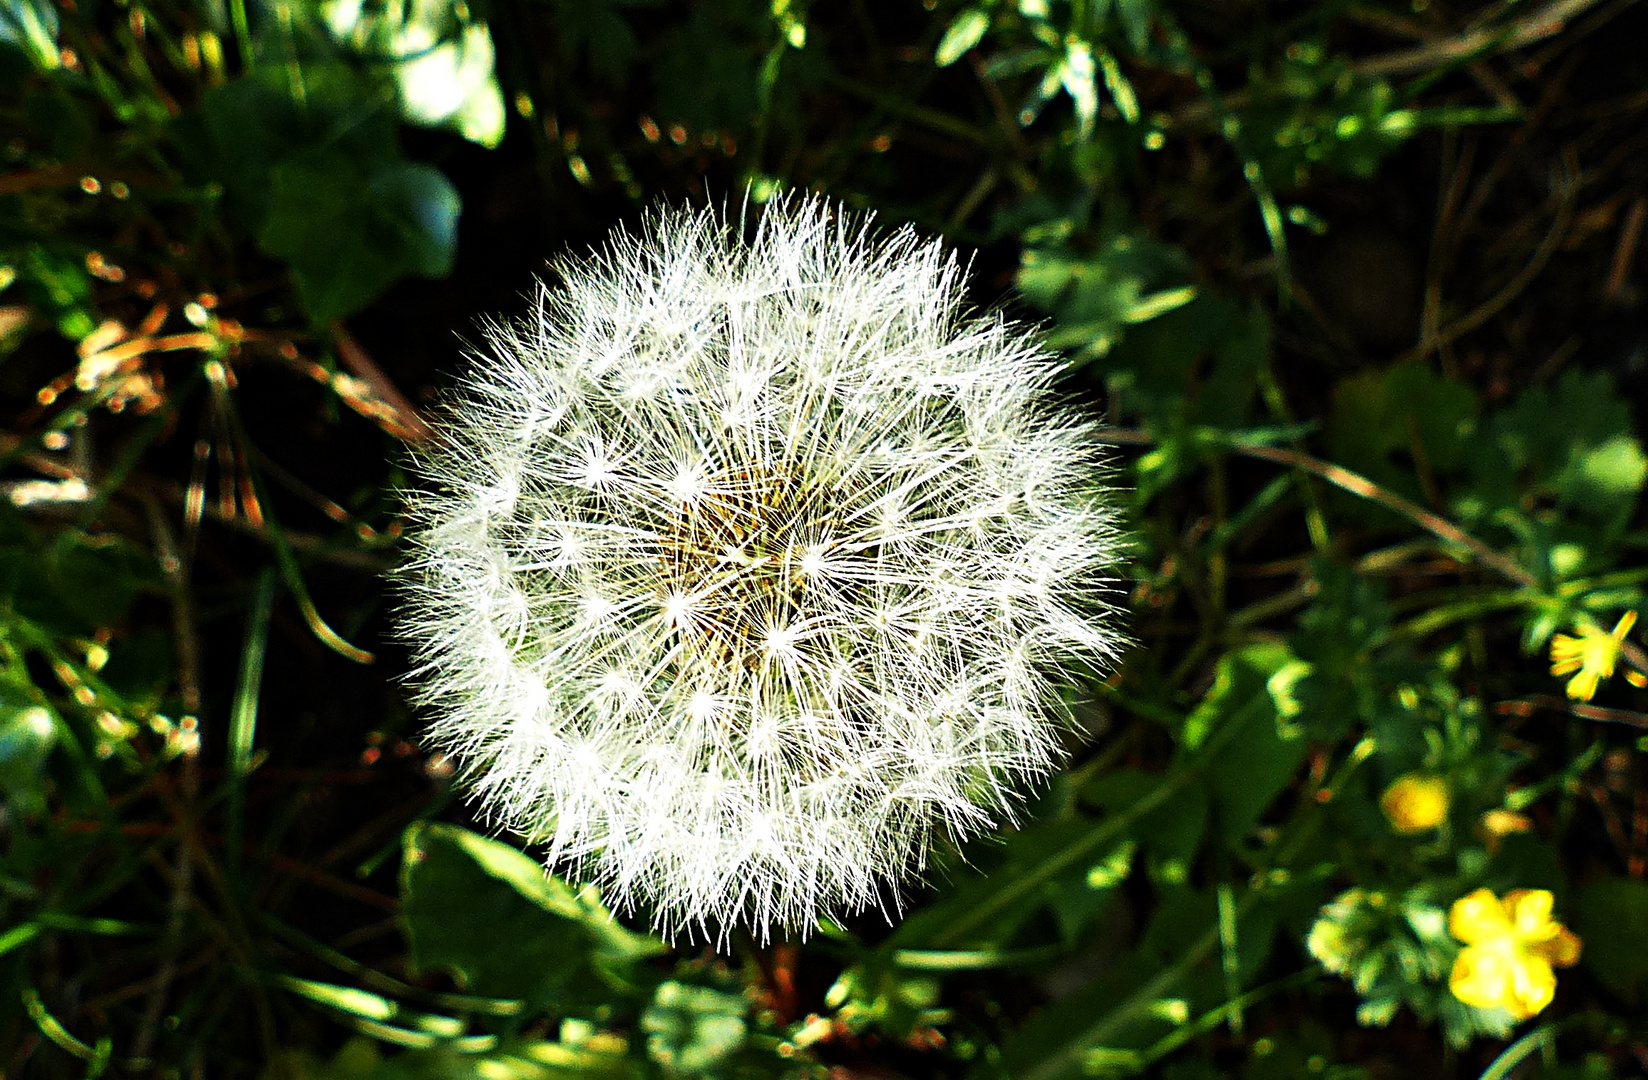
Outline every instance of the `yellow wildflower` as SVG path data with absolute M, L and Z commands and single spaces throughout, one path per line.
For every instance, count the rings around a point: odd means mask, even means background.
M 1454 902 L 1449 914 L 1449 932 L 1466 945 L 1457 958 L 1450 977 L 1450 989 L 1456 998 L 1468 1005 L 1484 1009 L 1503 1009 L 1521 1021 L 1539 1013 L 1554 997 L 1556 981 L 1553 966 L 1567 967 L 1577 963 L 1583 945 L 1578 937 L 1551 918 L 1553 895 L 1546 890 L 1514 890 L 1501 899 L 1484 887 Z
M 1446 820 L 1450 805 L 1450 796 L 1446 782 L 1440 777 L 1418 773 L 1408 773 L 1395 780 L 1380 797 L 1380 806 L 1394 831 L 1400 834 L 1416 834 L 1434 829 Z
M 1487 811 L 1480 819 L 1481 832 L 1485 840 L 1487 848 L 1490 852 L 1496 851 L 1503 838 L 1509 835 L 1527 833 L 1532 829 L 1533 823 L 1529 817 L 1520 813 L 1501 808 Z
M 1565 688 L 1569 699 L 1588 701 L 1594 696 L 1600 683 L 1614 674 L 1622 643 L 1637 619 L 1636 611 L 1629 611 L 1620 617 L 1612 632 L 1605 632 L 1596 624 L 1579 625 L 1577 638 L 1562 634 L 1554 635 L 1551 642 L 1552 676 L 1574 675 Z M 1640 672 L 1630 671 L 1626 676 L 1634 685 L 1641 686 L 1647 682 Z

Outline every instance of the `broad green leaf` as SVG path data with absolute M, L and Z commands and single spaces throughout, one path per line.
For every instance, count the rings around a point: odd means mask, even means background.
M 660 120 L 683 125 L 690 133 L 746 130 L 760 106 L 758 90 L 762 73 L 761 52 L 751 46 L 758 33 L 768 33 L 766 18 L 758 26 L 739 24 L 740 9 L 734 5 L 696 5 L 686 23 L 674 32 L 672 45 L 652 67 L 662 113 Z
M 1362 373 L 1340 382 L 1333 392 L 1333 409 L 1326 434 L 1332 460 L 1420 504 L 1427 500 L 1419 469 L 1444 477 L 1456 472 L 1464 463 L 1474 440 L 1480 440 L 1476 392 L 1462 383 L 1432 371 L 1427 364 L 1415 361 Z M 1366 508 L 1372 505 L 1360 500 L 1353 505 Z M 1340 501 L 1351 506 L 1348 495 Z
M 909 916 L 883 945 L 890 950 L 964 950 L 974 955 L 970 966 L 989 967 L 1018 952 L 1018 935 L 1040 911 L 1050 911 L 1067 940 L 1074 938 L 1103 908 L 1119 879 L 1115 874 L 1119 862 L 1123 877 L 1132 846 L 1106 821 L 1062 820 L 1036 821 L 1005 837 L 988 874 L 969 876 L 942 897 Z
M 1648 476 L 1648 467 L 1628 403 L 1607 374 L 1569 371 L 1553 386 L 1535 386 L 1523 391 L 1512 406 L 1499 412 L 1490 421 L 1491 440 L 1484 440 L 1473 459 L 1473 505 L 1465 509 L 1480 514 L 1521 506 L 1531 497 L 1554 497 L 1562 508 L 1586 519 L 1570 538 L 1590 546 L 1599 541 L 1593 522 L 1607 522 L 1610 529 L 1622 528 Z
M 1412 676 L 1410 661 L 1379 652 L 1389 632 L 1390 612 L 1382 580 L 1353 574 L 1349 569 L 1324 560 L 1313 566 L 1311 574 L 1319 589 L 1313 603 L 1299 616 L 1289 644 L 1302 661 L 1310 665 L 1310 671 L 1292 685 L 1290 695 L 1300 707 L 1290 721 L 1304 728 L 1312 740 L 1335 740 L 1344 736 L 1360 720 L 1370 720 L 1369 704 L 1383 711 L 1388 707 L 1397 682 Z
M 1648 882 L 1636 878 L 1604 877 L 1591 883 L 1578 893 L 1572 927 L 1585 943 L 1580 962 L 1612 990 L 1638 1005 L 1648 996 Z
M 968 917 L 979 905 L 992 903 L 1000 886 L 1015 875 L 1008 868 L 1014 864 L 1013 844 L 1025 834 L 1015 832 L 1004 839 L 1003 851 L 986 853 L 985 858 L 997 857 L 985 869 L 964 869 L 940 891 L 939 896 L 919 906 L 901 921 L 885 944 L 888 949 L 927 950 L 966 950 L 972 953 L 1006 951 L 1011 938 L 1042 903 L 1039 889 L 1027 891 L 1002 903 L 996 916 L 982 925 L 973 925 Z
M 1058 924 L 1061 936 L 1067 942 L 1074 943 L 1093 921 L 1108 908 L 1116 887 L 1125 881 L 1131 869 L 1135 846 L 1132 842 L 1123 841 L 1105 856 L 1087 866 L 1084 872 L 1055 883 L 1050 890 L 1046 901 Z
M 1159 961 L 1141 950 L 1132 950 L 1106 965 L 1101 973 L 1070 996 L 1039 1011 L 1003 1040 L 998 1061 L 977 1064 L 967 1075 L 968 1080 L 993 1080 L 1004 1076 L 1019 1080 L 1074 1080 L 1107 1073 L 1093 1071 L 1092 1066 L 1103 1063 L 1122 1065 L 1133 1059 L 1128 1052 L 1142 1049 L 1175 1028 L 1173 1019 L 1147 1009 L 1121 1023 L 1109 1023 L 1115 1009 L 1163 973 Z M 1164 988 L 1178 995 L 1178 986 Z M 1111 1076 L 1131 1075 L 1126 1069 Z
M 1215 827 L 1228 843 L 1240 841 L 1286 785 L 1303 760 L 1307 743 L 1298 731 L 1285 727 L 1277 693 L 1288 694 L 1287 707 L 1292 708 L 1291 687 L 1278 685 L 1273 677 L 1297 661 L 1284 645 L 1264 644 L 1251 646 L 1222 657 L 1217 666 L 1214 687 L 1186 720 L 1184 742 L 1189 749 L 1199 745 L 1214 728 L 1228 725 L 1236 730 L 1235 736 L 1224 743 L 1208 765 L 1206 773 Z
M 1204 836 L 1209 814 L 1209 800 L 1205 779 L 1185 786 L 1159 807 L 1137 819 L 1128 831 L 1148 852 L 1158 873 L 1173 877 L 1187 868 Z M 1092 780 L 1082 791 L 1083 799 L 1109 816 L 1123 812 L 1163 782 L 1164 776 L 1135 770 L 1118 770 Z
M 1600 446 L 1619 435 L 1631 436 L 1634 432 L 1630 405 L 1606 373 L 1569 370 L 1552 387 L 1536 386 L 1522 391 L 1514 405 L 1495 416 L 1494 436 L 1514 467 L 1534 469 L 1548 476 L 1567 468 L 1576 455 Z
M 1132 837 L 1149 844 L 1156 813 L 1164 833 L 1184 827 L 1182 812 L 1166 810 L 1178 799 L 1206 802 L 1199 788 L 1219 765 L 1219 752 L 1249 729 L 1239 723 L 1219 723 L 1178 767 L 1162 777 L 1134 782 L 1131 796 L 1098 821 L 1058 819 L 1033 824 L 1004 840 L 1007 856 L 987 874 L 963 883 L 952 895 L 911 916 L 884 944 L 884 948 L 939 950 L 1001 945 L 1040 908 L 1047 907 L 1055 890 L 1108 881 L 1121 857 L 1118 848 Z
M 149 553 L 122 537 L 65 532 L 58 536 L 52 546 L 49 565 L 51 582 L 68 607 L 96 628 L 118 624 L 125 619 L 140 590 L 160 586 L 160 573 Z
M 596 970 L 620 970 L 642 957 L 665 951 L 662 943 L 628 931 L 614 921 L 590 889 L 576 890 L 513 847 L 449 824 L 415 825 L 405 835 L 402 880 L 403 911 L 415 966 L 421 970 L 449 969 L 470 991 L 492 997 L 521 999 L 537 1005 L 551 1004 L 571 990 L 586 989 Z
M 261 65 L 229 83 L 207 90 L 198 109 L 179 118 L 171 127 L 172 139 L 189 171 L 200 180 L 213 180 L 222 185 L 230 226 L 243 235 L 256 236 L 269 213 L 273 196 L 270 177 L 277 166 L 294 156 L 313 150 L 331 151 L 363 167 L 401 161 L 395 126 L 395 87 L 386 79 L 375 79 L 341 62 L 310 63 L 298 71 L 303 100 L 295 100 L 293 74 L 287 65 Z
M 171 683 L 176 651 L 175 644 L 165 631 L 151 627 L 110 643 L 108 663 L 99 674 L 105 683 L 128 702 L 153 704 Z
M 1234 430 L 1249 424 L 1259 376 L 1270 354 L 1269 319 L 1259 308 L 1245 309 L 1212 294 L 1196 293 L 1189 287 L 1153 294 L 1169 296 L 1176 303 L 1140 325 L 1130 325 L 1114 351 L 1094 365 L 1121 397 L 1125 408 L 1141 413 L 1149 427 L 1165 438 L 1194 424 Z M 1189 465 L 1202 460 L 1196 455 L 1181 464 Z
M 343 317 L 365 307 L 390 285 L 410 273 L 435 279 L 449 274 L 454 256 L 460 200 L 455 188 L 438 170 L 426 165 L 384 160 L 363 162 L 337 150 L 311 150 L 286 158 L 271 173 L 272 202 L 259 237 L 260 247 L 290 263 L 306 308 L 317 323 Z
M 124 538 L 110 534 L 89 534 L 66 529 L 48 540 L 35 538 L 30 532 L 21 533 L 9 543 L 0 542 L 0 600 L 8 600 L 14 611 L 47 631 L 66 636 L 83 636 L 101 628 L 115 628 L 124 622 L 141 591 L 160 588 L 160 573 L 150 554 Z
M 556 37 L 562 56 L 570 62 L 586 56 L 591 69 L 609 83 L 616 85 L 628 74 L 638 50 L 636 35 L 618 9 L 656 6 L 657 0 L 553 0 Z
M 1639 442 L 1630 436 L 1621 434 L 1613 436 L 1597 446 L 1582 452 L 1558 483 L 1576 503 L 1595 502 L 1615 502 L 1632 497 L 1640 492 L 1648 475 L 1648 461 Z

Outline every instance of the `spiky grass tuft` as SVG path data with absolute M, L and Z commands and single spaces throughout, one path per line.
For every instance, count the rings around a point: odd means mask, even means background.
M 937 830 L 960 840 L 1011 818 L 1020 792 L 1059 760 L 1060 687 L 1071 664 L 1103 665 L 1120 644 L 1101 579 L 1119 552 L 1113 515 L 1097 497 L 1093 425 L 1055 407 L 1048 387 L 1059 367 L 1022 327 L 965 312 L 957 261 L 907 229 L 878 239 L 866 219 L 803 200 L 768 208 L 750 243 L 714 212 L 660 211 L 638 236 L 618 232 L 602 252 L 558 266 L 563 287 L 541 289 L 529 318 L 488 327 L 489 346 L 451 404 L 444 440 L 424 458 L 402 630 L 418 652 L 418 696 L 433 716 L 430 735 L 462 763 L 476 799 L 489 819 L 548 847 L 548 862 L 600 884 L 618 908 L 644 907 L 665 937 L 749 926 L 763 941 L 775 926 L 806 934 L 819 916 L 876 905 L 882 885 L 922 869 Z

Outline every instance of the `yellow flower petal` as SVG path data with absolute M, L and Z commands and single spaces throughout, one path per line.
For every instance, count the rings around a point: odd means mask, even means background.
M 1597 670 L 1587 668 L 1583 670 L 1567 683 L 1565 694 L 1569 699 L 1587 701 L 1593 698 L 1599 686 L 1602 676 Z
M 1567 685 L 1566 692 L 1570 699 L 1591 700 L 1601 682 L 1614 674 L 1624 639 L 1638 619 L 1636 611 L 1627 611 L 1619 618 L 1612 632 L 1606 632 L 1594 624 L 1579 625 L 1577 638 L 1562 634 L 1553 635 L 1550 648 L 1552 664 L 1550 669 L 1552 676 L 1563 676 L 1577 672 Z
M 1512 993 L 1503 1006 L 1519 1019 L 1527 1019 L 1544 1009 L 1554 998 L 1556 979 L 1550 963 L 1539 956 L 1524 955 L 1513 966 Z
M 1400 777 L 1389 786 L 1380 798 L 1380 805 L 1393 830 L 1400 834 L 1416 834 L 1434 829 L 1446 821 L 1451 803 L 1447 784 L 1442 778 L 1418 773 L 1409 773 Z
M 1638 616 L 1636 611 L 1632 610 L 1626 612 L 1621 616 L 1612 632 L 1612 636 L 1618 641 L 1622 641 L 1636 623 Z
M 1482 829 L 1489 837 L 1498 838 L 1508 835 L 1528 832 L 1532 827 L 1532 821 L 1526 815 L 1505 809 L 1494 809 L 1483 814 L 1481 821 Z
M 1450 989 L 1454 996 L 1466 1004 L 1485 1009 L 1501 1008 L 1510 997 L 1514 979 L 1514 960 L 1502 950 L 1471 946 L 1461 951 L 1454 964 L 1449 981 Z
M 1524 941 L 1546 940 L 1555 935 L 1557 927 L 1550 919 L 1555 897 L 1547 890 L 1514 890 L 1506 895 L 1503 902 L 1506 913 L 1515 930 L 1516 935 Z
M 1531 946 L 1529 951 L 1544 958 L 1555 967 L 1571 967 L 1578 963 L 1584 945 L 1579 937 L 1558 923 L 1555 934 L 1550 939 Z
M 1582 944 L 1578 938 L 1551 917 L 1554 899 L 1548 890 L 1512 890 L 1502 900 L 1488 889 L 1479 889 L 1453 903 L 1449 917 L 1450 932 L 1464 944 L 1450 975 L 1450 991 L 1462 1002 L 1482 1009 L 1502 1009 L 1517 1019 L 1528 1019 L 1548 1006 L 1555 996 L 1556 980 L 1553 966 L 1570 966 L 1578 960 Z
M 1581 640 L 1562 634 L 1557 634 L 1552 637 L 1550 652 L 1553 663 L 1551 671 L 1552 675 L 1562 675 L 1577 669 L 1581 665 L 1584 652 L 1584 644 Z
M 1471 945 L 1511 936 L 1513 929 L 1499 900 L 1490 889 L 1481 888 L 1455 902 L 1449 912 L 1449 932 L 1461 942 Z

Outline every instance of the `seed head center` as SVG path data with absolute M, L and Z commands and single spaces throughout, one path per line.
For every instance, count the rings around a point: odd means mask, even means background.
M 806 483 L 784 472 L 751 472 L 678 507 L 663 535 L 662 555 L 670 590 L 661 600 L 680 639 L 682 662 L 695 665 L 707 663 L 726 672 L 756 667 L 771 650 L 773 640 L 793 642 L 793 627 L 808 616 L 810 587 L 826 567 L 842 496 L 833 486 Z

